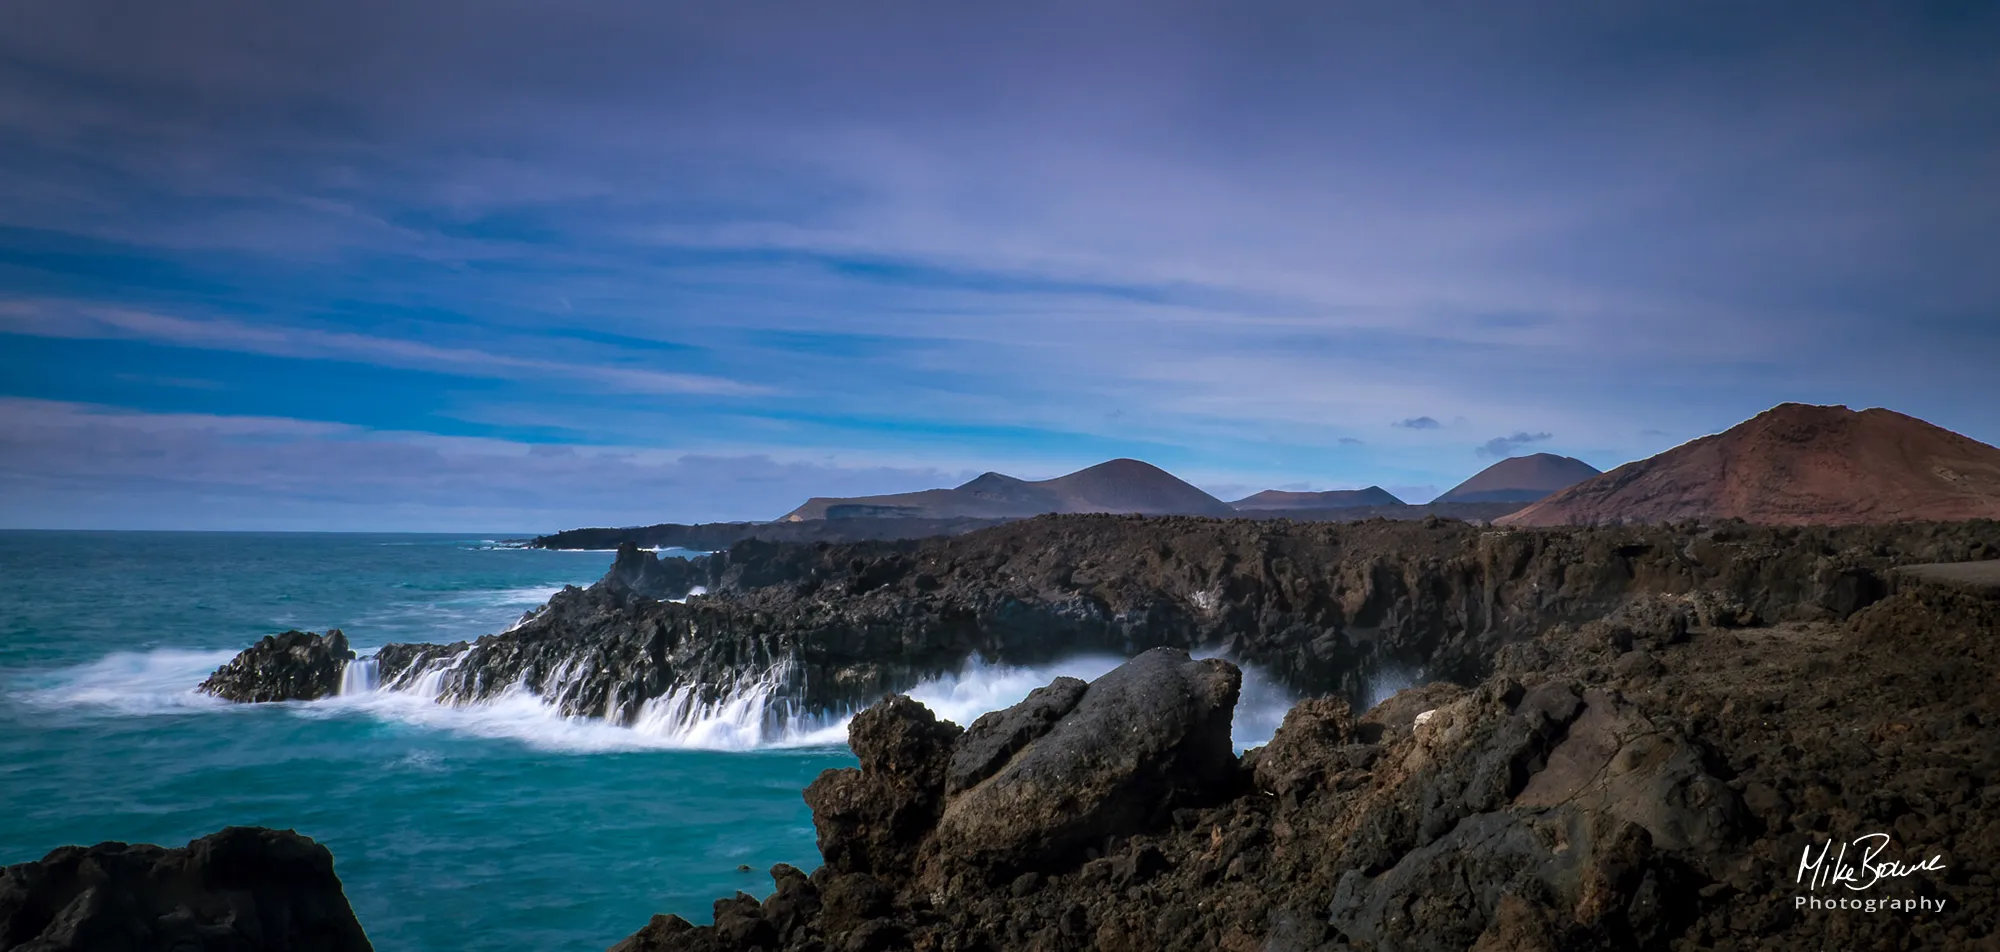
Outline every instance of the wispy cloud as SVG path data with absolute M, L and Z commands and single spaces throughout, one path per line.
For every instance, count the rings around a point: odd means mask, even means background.
M 1657 448 L 1633 418 L 1679 434 L 1716 431 L 1783 399 L 1892 405 L 1991 441 L 1999 276 L 1986 259 L 2000 194 L 1989 187 L 1999 63 L 1962 39 L 2000 27 L 1994 10 L 1935 17 L 1895 5 L 1832 4 L 1808 22 L 1754 6 L 1716 11 L 1553 2 L 1459 6 L 1450 17 L 1286 3 L 1264 10 L 1121 4 L 1021 8 L 862 2 L 773 19 L 730 6 L 510 4 L 194 0 L 105 19 L 90 3 L 0 5 L 0 273 L 17 300 L 0 315 L 0 394 L 258 417 L 314 415 L 384 429 L 783 459 L 860 451 L 904 464 L 1062 467 L 1137 454 L 1219 483 L 1449 485 L 1466 476 L 1464 445 L 1426 430 L 1505 433 L 1531 419 L 1592 459 L 1627 459 Z M 319 361 L 314 385 L 394 390 L 368 403 L 284 405 L 302 360 Z M 1356 90 L 1399 89 L 1394 104 Z
M 684 519 L 772 519 L 811 495 L 873 492 L 889 485 L 904 490 L 954 484 L 972 475 L 929 468 L 839 464 L 761 454 L 722 455 L 666 452 L 638 447 L 547 447 L 501 441 L 375 431 L 348 425 L 289 419 L 185 414 L 138 414 L 111 408 L 41 401 L 0 400 L 0 524 L 14 526 L 164 528 L 282 528 L 314 523 L 336 508 L 361 527 L 453 531 L 534 530 L 574 524 L 624 525 L 660 521 L 664 504 Z
M 476 377 L 553 377 L 585 382 L 613 392 L 742 396 L 772 393 L 769 388 L 709 376 L 625 367 L 614 364 L 584 364 L 440 346 L 418 341 L 227 319 L 190 319 L 132 309 L 13 301 L 0 308 L 0 331 L 38 336 L 135 339 L 178 346 L 311 359 L 336 359 L 442 371 Z
M 1518 431 L 1510 436 L 1496 437 L 1475 448 L 1475 453 L 1480 456 L 1505 458 L 1516 455 L 1519 450 L 1530 444 L 1551 439 L 1553 434 L 1546 432 L 1531 433 L 1523 431 Z

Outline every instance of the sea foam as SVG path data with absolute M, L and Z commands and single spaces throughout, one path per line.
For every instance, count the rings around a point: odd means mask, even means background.
M 320 701 L 238 706 L 194 691 L 195 686 L 236 652 L 163 649 L 149 652 L 119 652 L 92 663 L 53 673 L 28 699 L 42 705 L 125 716 L 276 709 L 301 718 L 362 717 L 473 737 L 509 739 L 546 751 L 576 753 L 656 749 L 743 750 L 842 747 L 854 710 L 818 715 L 804 714 L 786 693 L 794 678 L 782 665 L 747 678 L 710 702 L 687 687 L 647 701 L 628 724 L 562 714 L 552 700 L 519 683 L 478 702 L 450 703 L 439 701 L 447 672 L 464 654 L 390 684 L 382 683 L 375 658 L 366 655 L 347 665 L 337 695 Z M 941 717 L 966 726 L 982 714 L 1010 706 L 1061 675 L 1093 681 L 1123 662 L 1114 655 L 1082 655 L 1043 665 L 1005 665 L 974 658 L 953 672 L 921 681 L 905 692 Z M 1233 742 L 1239 750 L 1266 743 L 1295 697 L 1254 666 L 1244 666 L 1244 684 L 1233 727 Z M 565 677 L 558 671 L 548 679 L 552 695 L 560 695 Z
M 129 715 L 192 713 L 229 708 L 229 703 L 195 690 L 196 686 L 238 653 L 228 650 L 159 649 L 141 652 L 116 652 L 89 663 L 28 678 L 22 699 L 36 706 Z

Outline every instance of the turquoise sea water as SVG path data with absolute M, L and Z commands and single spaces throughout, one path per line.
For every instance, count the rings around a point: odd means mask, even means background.
M 118 840 L 176 845 L 234 823 L 293 828 L 329 846 L 350 901 L 379 950 L 602 949 L 665 911 L 706 923 L 712 901 L 740 888 L 762 897 L 771 890 L 766 868 L 779 861 L 810 869 L 819 862 L 801 789 L 821 770 L 854 762 L 832 729 L 818 746 L 725 751 L 674 749 L 670 740 L 555 717 L 529 699 L 456 711 L 409 696 L 344 697 L 306 704 L 230 705 L 190 693 L 194 684 L 253 640 L 282 630 L 343 628 L 362 653 L 389 641 L 450 641 L 502 630 L 566 583 L 585 584 L 603 575 L 611 554 L 497 548 L 480 537 L 398 535 L 0 532 L 0 865 L 37 859 L 56 846 Z

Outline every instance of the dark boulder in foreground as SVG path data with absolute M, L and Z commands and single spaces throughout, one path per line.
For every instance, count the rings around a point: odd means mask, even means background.
M 940 885 L 974 890 L 995 877 L 1010 879 L 1024 872 L 1057 869 L 1108 837 L 1129 835 L 1162 824 L 1175 808 L 1209 805 L 1236 791 L 1238 778 L 1229 729 L 1241 686 L 1240 670 L 1220 659 L 1194 660 L 1176 648 L 1147 651 L 1090 684 L 1073 707 L 984 778 L 958 777 L 965 786 L 944 808 L 935 835 Z M 1032 697 L 1019 707 L 1036 705 Z
M 37 952 L 264 952 L 371 952 L 372 948 L 346 900 L 328 849 L 291 831 L 233 826 L 178 848 L 118 843 L 58 848 L 41 860 L 0 868 L 0 950 L 22 949 Z
M 1233 677 L 1164 651 L 1145 656 L 1081 690 L 1062 682 L 960 733 L 905 697 L 882 703 L 854 722 L 860 769 L 827 772 L 808 795 L 829 863 L 808 877 L 778 866 L 774 895 L 719 900 L 712 927 L 659 915 L 616 952 L 804 952 L 808 950 L 1318 950 L 1821 949 L 1992 949 L 2000 840 L 2000 694 L 2000 593 L 1908 581 L 1848 618 L 1765 623 L 1739 603 L 1709 594 L 1641 596 L 1583 624 L 1560 624 L 1497 651 L 1484 677 L 1409 689 L 1357 717 L 1341 698 L 1297 704 L 1271 743 L 1234 761 L 1216 758 L 1209 726 L 1235 702 Z M 1797 876 L 1805 852 L 1879 833 L 1892 839 L 1886 858 L 1923 870 L 1879 884 L 1861 898 L 1909 904 L 1866 911 L 1805 907 L 1861 895 L 1838 885 L 1815 890 Z
M 838 872 L 897 874 L 911 869 L 923 839 L 934 826 L 943 807 L 944 771 L 962 729 L 948 721 L 939 721 L 929 709 L 905 696 L 887 700 L 857 715 L 849 725 L 850 746 L 862 766 L 825 772 L 807 788 L 803 796 L 814 812 L 820 851 L 829 869 Z
M 267 636 L 221 667 L 198 687 L 203 692 L 235 702 L 264 702 L 318 699 L 338 694 L 346 665 L 357 658 L 340 629 L 331 629 L 323 635 L 295 630 Z

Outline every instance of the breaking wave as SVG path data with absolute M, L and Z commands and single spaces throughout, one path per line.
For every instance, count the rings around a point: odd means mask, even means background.
M 286 715 L 312 718 L 361 717 L 467 736 L 510 740 L 548 751 L 574 753 L 648 749 L 753 750 L 843 746 L 854 710 L 832 715 L 807 715 L 793 699 L 797 678 L 786 663 L 748 676 L 718 692 L 683 686 L 644 703 L 627 723 L 562 714 L 555 701 L 580 679 L 581 671 L 552 671 L 539 694 L 520 683 L 474 703 L 440 702 L 447 674 L 462 654 L 384 684 L 372 655 L 347 665 L 337 695 L 323 700 L 266 705 L 234 705 L 196 692 L 193 687 L 236 652 L 164 650 L 114 654 L 94 663 L 58 672 L 30 698 L 42 704 L 124 716 L 275 709 Z M 1060 675 L 1094 680 L 1124 661 L 1112 655 L 1083 655 L 1044 665 L 1003 665 L 974 658 L 955 672 L 924 680 L 905 692 L 944 718 L 965 726 L 982 714 L 1007 707 Z M 1247 666 L 1232 736 L 1238 750 L 1266 743 L 1295 697 L 1256 668 Z

